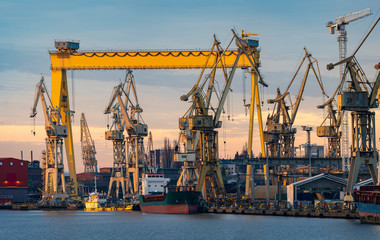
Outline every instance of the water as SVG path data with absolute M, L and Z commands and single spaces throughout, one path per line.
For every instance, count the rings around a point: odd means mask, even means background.
M 374 225 L 360 224 L 359 220 L 287 217 L 271 216 L 235 215 L 211 214 L 182 215 L 146 214 L 138 212 L 95 212 L 73 211 L 0 211 L 0 240 L 25 239 L 63 239 L 67 240 L 80 239 L 89 239 L 93 240 L 104 239 L 193 239 L 201 240 L 208 239 L 335 239 L 352 239 L 361 240 L 380 239 L 380 225 Z

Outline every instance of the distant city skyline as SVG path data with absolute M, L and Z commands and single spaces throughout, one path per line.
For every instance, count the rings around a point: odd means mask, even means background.
M 338 17 L 371 7 L 373 15 L 347 25 L 348 39 L 348 56 L 354 50 L 379 15 L 380 2 L 371 0 L 355 1 L 329 1 L 325 0 L 312 2 L 296 0 L 273 2 L 251 1 L 141 1 L 137 2 L 121 1 L 100 2 L 94 1 L 67 1 L 63 4 L 57 1 L 4 1 L 0 4 L 0 108 L 0 157 L 19 157 L 23 150 L 24 159 L 30 159 L 30 151 L 34 151 L 34 159 L 39 159 L 44 148 L 45 131 L 42 110 L 40 104 L 35 122 L 36 136 L 31 135 L 34 123 L 29 117 L 34 97 L 35 86 L 43 74 L 50 94 L 51 71 L 48 50 L 54 48 L 54 39 L 71 39 L 80 40 L 80 50 L 143 49 L 207 49 L 211 47 L 214 33 L 224 48 L 232 36 L 231 29 L 250 31 L 259 34 L 261 54 L 261 72 L 269 86 L 261 91 L 264 126 L 268 113 L 274 107 L 265 102 L 275 95 L 277 87 L 284 91 L 304 55 L 303 46 L 318 60 L 323 82 L 328 94 L 332 95 L 338 84 L 338 68 L 327 72 L 326 64 L 338 61 L 337 34 L 331 36 L 325 23 Z M 144 110 L 143 117 L 153 135 L 154 148 L 162 148 L 165 136 L 172 140 L 178 140 L 178 118 L 184 114 L 189 105 L 178 98 L 187 93 L 197 80 L 201 70 L 134 70 L 140 104 Z M 104 140 L 104 134 L 108 119 L 103 113 L 113 89 L 124 77 L 126 71 L 68 71 L 71 107 L 75 112 L 73 128 L 75 155 L 77 172 L 83 172 L 83 167 L 80 146 L 80 114 L 84 112 L 96 146 L 99 167 L 112 167 L 112 142 Z M 220 157 L 231 156 L 241 151 L 248 136 L 248 120 L 243 105 L 243 72 L 238 69 L 231 88 L 233 92 L 228 101 L 229 106 L 222 118 L 223 126 L 220 130 Z M 322 123 L 325 116 L 323 110 L 317 110 L 316 105 L 322 103 L 323 99 L 314 77 L 310 74 L 295 125 L 298 129 L 295 146 L 306 143 L 306 134 L 301 130 L 300 125 L 313 126 L 312 143 L 324 144 L 328 141 L 318 138 L 315 133 L 315 128 Z M 378 40 L 380 36 L 380 26 L 377 26 L 357 55 L 358 60 L 371 82 L 376 74 L 373 66 L 380 61 Z M 257 119 L 255 118 L 254 153 L 259 155 L 260 149 Z M 250 76 L 246 77 L 246 97 L 249 102 Z M 298 93 L 299 83 L 289 91 L 293 97 Z M 376 124 L 378 140 L 380 124 Z M 378 120 L 380 111 L 375 109 Z M 227 120 L 229 114 L 234 121 Z

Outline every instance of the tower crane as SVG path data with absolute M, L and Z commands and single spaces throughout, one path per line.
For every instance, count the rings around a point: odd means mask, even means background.
M 176 154 L 175 160 L 184 162 L 181 175 L 176 186 L 187 187 L 196 187 L 196 191 L 202 191 L 204 199 L 217 198 L 225 193 L 224 185 L 219 164 L 219 157 L 218 132 L 215 130 L 223 125 L 220 118 L 232 81 L 234 74 L 241 56 L 245 55 L 251 64 L 252 70 L 259 74 L 255 61 L 251 56 L 257 46 L 257 42 L 253 42 L 241 39 L 232 31 L 234 36 L 225 49 L 221 47 L 219 42 L 214 35 L 214 42 L 211 50 L 216 56 L 213 65 L 209 74 L 205 74 L 206 67 L 209 63 L 209 57 L 206 61 L 205 66 L 202 70 L 197 82 L 189 92 L 185 95 L 181 96 L 181 101 L 187 101 L 191 98 L 192 104 L 185 114 L 179 119 L 180 137 L 179 143 L 184 145 L 184 151 Z M 239 48 L 235 63 L 229 72 L 225 66 L 224 56 L 234 39 Z M 225 84 L 220 94 L 216 90 L 216 69 L 220 64 L 222 71 L 221 75 L 224 77 Z M 259 81 L 266 85 L 261 78 Z M 211 190 L 211 195 L 207 190 Z
M 126 76 L 125 82 L 120 84 L 114 88 L 109 103 L 104 112 L 106 114 L 110 113 L 110 109 L 116 99 L 120 109 L 119 110 L 121 114 L 121 120 L 128 135 L 127 138 L 127 149 L 126 172 L 126 184 L 129 193 L 135 196 L 140 194 L 139 180 L 145 172 L 146 168 L 146 160 L 145 158 L 143 138 L 148 136 L 148 126 L 144 122 L 141 114 L 143 110 L 140 106 L 138 100 L 134 77 L 131 70 L 128 70 Z
M 286 90 L 282 95 L 280 89 L 277 89 L 277 97 L 274 99 L 268 99 L 268 103 L 275 104 L 272 114 L 267 117 L 266 130 L 264 132 L 265 140 L 268 145 L 271 157 L 287 157 L 291 158 L 294 157 L 294 142 L 296 130 L 293 126 L 302 98 L 310 69 L 312 70 L 320 87 L 323 94 L 326 95 L 324 91 L 323 84 L 321 79 L 317 60 L 304 48 L 305 53 L 304 57 Z M 296 101 L 292 107 L 293 109 L 290 115 L 289 108 L 286 104 L 285 99 L 286 96 L 290 95 L 289 90 L 306 59 L 307 59 L 308 63 L 301 85 Z M 315 62 L 317 66 L 317 70 L 313 65 Z
M 372 14 L 371 9 L 367 7 L 367 9 L 342 16 L 337 18 L 333 21 L 329 21 L 326 26 L 330 28 L 330 34 L 335 34 L 335 29 L 339 32 L 337 40 L 339 45 L 339 62 L 346 58 L 347 48 L 347 33 L 345 27 L 347 25 L 351 22 L 361 19 Z M 349 160 L 348 155 L 349 147 L 348 115 L 344 111 L 342 114 L 343 116 L 341 125 L 342 135 L 343 140 L 342 143 L 342 151 L 343 171 L 347 173 L 349 166 Z M 341 80 L 343 79 L 344 67 L 343 65 L 340 65 L 340 69 L 339 74 Z M 341 138 L 335 134 L 335 137 L 330 137 L 328 138 L 334 141 Z M 329 143 L 335 144 L 335 142 L 331 142 Z M 327 135 L 331 135 L 330 133 Z
M 44 77 L 42 76 L 40 81 L 36 86 L 33 108 L 30 117 L 33 118 L 37 115 L 37 106 L 40 98 L 42 104 L 45 121 L 45 128 L 47 136 L 46 141 L 45 159 L 43 159 L 43 169 L 44 181 L 43 198 L 47 200 L 61 199 L 65 201 L 69 196 L 66 190 L 64 172 L 63 155 L 62 151 L 63 147 L 63 139 L 67 137 L 67 127 L 61 125 L 61 117 L 58 108 L 53 106 L 51 100 L 44 82 Z
M 95 144 L 91 136 L 87 123 L 84 113 L 83 114 L 82 112 L 80 121 L 81 131 L 81 143 L 82 155 L 84 167 L 84 172 L 89 173 L 96 173 L 98 172 L 97 165 L 97 161 L 95 155 L 96 153 Z
M 351 56 L 344 59 L 334 64 L 331 63 L 327 65 L 327 69 L 330 70 L 337 66 L 344 64 L 345 67 L 338 94 L 338 109 L 341 110 L 351 111 L 352 146 L 351 151 L 351 161 L 350 168 L 344 201 L 349 202 L 353 202 L 353 187 L 357 180 L 360 167 L 363 163 L 368 166 L 374 184 L 378 184 L 378 174 L 377 170 L 378 158 L 378 153 L 376 150 L 375 123 L 375 113 L 370 111 L 371 108 L 378 108 L 379 104 L 376 98 L 380 84 L 380 76 L 379 63 L 374 66 L 378 71 L 374 81 L 370 82 L 367 78 L 355 56 L 358 51 L 370 34 L 379 21 L 380 16 L 365 37 Z M 348 90 L 343 90 L 343 86 L 348 74 L 350 78 Z

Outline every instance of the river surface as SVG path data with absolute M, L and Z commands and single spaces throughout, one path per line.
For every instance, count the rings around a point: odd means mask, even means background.
M 360 224 L 360 220 L 291 217 L 269 216 L 210 214 L 182 215 L 147 214 L 136 212 L 95 212 L 73 211 L 11 211 L 1 210 L 0 215 L 0 240 L 7 240 L 37 239 L 42 240 L 65 239 L 63 240 L 86 239 L 97 240 L 102 239 L 195 239 L 199 240 L 218 239 L 310 239 L 345 239 L 368 240 L 373 239 L 380 240 L 380 225 L 374 225 Z

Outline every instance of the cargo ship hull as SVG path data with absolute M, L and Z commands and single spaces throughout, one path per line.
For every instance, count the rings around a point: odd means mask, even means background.
M 359 214 L 361 223 L 365 223 L 380 224 L 380 186 L 362 186 L 361 185 L 360 190 L 355 190 L 355 202 L 358 209 Z
M 356 203 L 356 205 L 357 205 L 360 218 L 360 221 L 363 223 L 369 223 L 380 224 L 380 205 L 371 204 L 361 203 Z
M 179 214 L 190 214 L 198 212 L 199 201 L 201 193 L 196 191 L 178 191 L 174 192 L 168 192 L 167 194 L 157 195 L 144 196 L 140 196 L 140 207 L 142 212 L 149 213 L 156 213 Z

